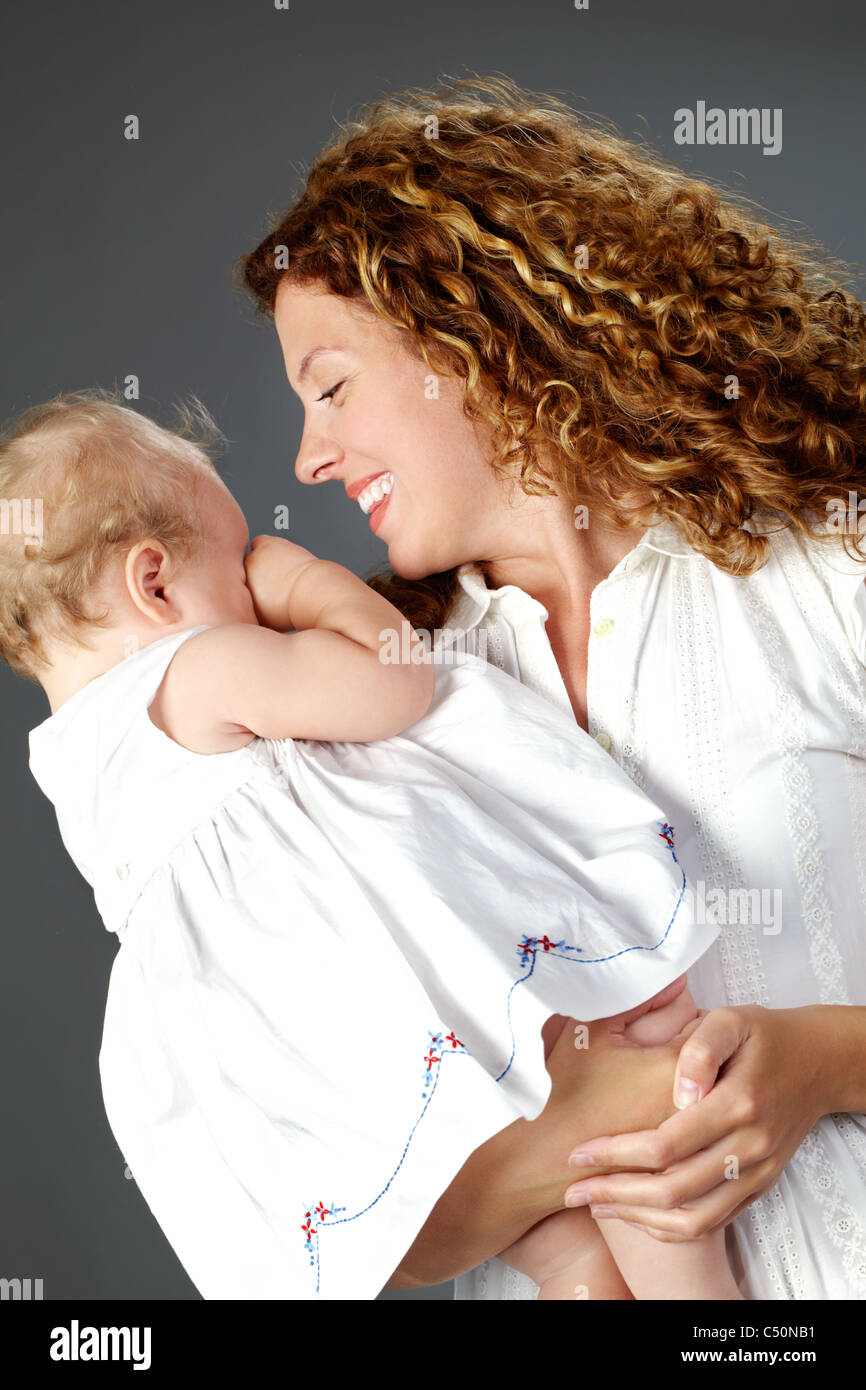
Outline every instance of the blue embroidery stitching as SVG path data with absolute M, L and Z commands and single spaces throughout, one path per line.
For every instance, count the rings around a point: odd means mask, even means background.
M 310 1206 L 305 1213 L 306 1219 L 302 1227 L 306 1236 L 306 1246 L 310 1254 L 310 1263 L 316 1265 L 316 1293 L 320 1290 L 320 1269 L 318 1235 L 324 1224 L 325 1217 L 338 1211 L 345 1211 L 347 1208 L 324 1208 L 320 1202 L 316 1207 Z M 351 1216 L 345 1216 L 329 1224 L 327 1230 L 346 1222 L 356 1220 L 377 1204 L 391 1186 L 404 1161 L 413 1137 L 435 1093 L 442 1072 L 437 1070 L 421 1111 L 408 1137 L 398 1163 L 384 1188 L 367 1206 Z M 443 1051 L 442 1055 L 434 1060 L 441 1062 L 446 1057 L 464 1055 L 470 1055 L 464 1045 L 455 1038 L 452 1052 Z M 311 1217 L 314 1211 L 320 1212 L 320 1224 L 318 1228 L 312 1228 Z M 428 1057 L 435 1041 L 441 1039 L 441 1034 L 430 1034 L 432 1047 L 428 1051 Z M 428 1065 L 425 1091 L 428 1084 L 430 1069 Z M 312 1237 L 316 1237 L 315 1246 Z
M 511 997 L 515 988 L 530 979 L 534 971 L 539 947 L 548 955 L 577 964 L 601 963 L 636 950 L 651 952 L 657 950 L 667 938 L 678 912 L 686 887 L 686 877 L 680 865 L 682 877 L 680 893 L 671 918 L 662 936 L 654 946 L 630 946 L 604 957 L 577 959 L 562 952 L 582 953 L 582 948 L 567 946 L 564 941 L 552 942 L 547 937 L 531 938 L 525 934 L 516 949 L 520 957 L 522 971 L 531 955 L 532 963 L 527 972 L 514 981 L 509 990 L 506 1002 L 508 1024 L 512 1042 L 511 1054 L 507 1065 L 494 1081 L 500 1082 L 511 1068 L 516 1053 L 516 1042 L 511 1021 Z M 385 1186 L 372 1201 L 354 1215 L 342 1217 L 328 1224 L 327 1229 L 358 1219 L 378 1203 L 391 1186 L 402 1166 L 412 1140 L 434 1096 L 441 1074 L 441 1062 L 448 1056 L 471 1055 L 468 1048 L 451 1032 L 443 1036 L 441 1032 L 433 1033 L 428 1029 L 430 1044 L 425 1058 L 424 1088 L 422 1094 L 424 1105 L 410 1132 L 398 1162 Z M 334 1206 L 326 1207 L 320 1202 L 306 1208 L 302 1227 L 311 1264 L 316 1266 L 316 1294 L 320 1287 L 319 1233 L 325 1226 L 325 1218 L 347 1209 Z M 665 821 L 655 821 L 660 828 L 659 836 L 665 840 L 674 861 L 679 864 L 674 847 L 674 826 Z M 314 1228 L 313 1221 L 318 1218 L 319 1226 Z M 452 1050 L 448 1051 L 446 1045 L 450 1041 Z

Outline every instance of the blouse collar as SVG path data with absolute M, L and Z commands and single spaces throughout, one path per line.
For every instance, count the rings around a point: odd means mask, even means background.
M 457 567 L 457 578 L 460 589 L 451 610 L 451 622 L 462 630 L 467 632 L 482 622 L 492 604 L 513 623 L 529 621 L 539 614 L 546 623 L 548 611 L 542 603 L 514 584 L 508 584 L 495 588 L 488 588 L 481 563 L 470 562 Z M 650 559 L 653 552 L 679 559 L 696 554 L 681 535 L 676 524 L 654 512 L 654 519 L 635 546 L 620 559 L 606 578 L 613 579 L 626 571 L 631 572 Z

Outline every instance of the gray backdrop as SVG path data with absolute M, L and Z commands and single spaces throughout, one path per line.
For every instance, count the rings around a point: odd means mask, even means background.
M 4 370 L 0 411 L 5 418 L 60 391 L 141 378 L 140 409 L 168 424 L 172 400 L 191 390 L 200 395 L 232 442 L 219 468 L 247 514 L 252 534 L 272 529 L 275 505 L 290 506 L 292 538 L 364 575 L 386 552 L 340 487 L 304 488 L 292 475 L 303 415 L 286 382 L 276 335 L 230 287 L 230 264 L 264 235 L 266 210 L 286 207 L 336 120 L 380 92 L 493 70 L 614 120 L 623 134 L 645 137 L 682 167 L 739 189 L 774 215 L 796 219 L 835 254 L 866 266 L 862 164 L 865 13 L 860 0 L 730 0 L 722 6 L 686 0 L 594 0 L 580 11 L 568 0 L 438 0 L 435 5 L 378 0 L 293 0 L 284 11 L 263 0 L 147 0 L 135 5 L 20 3 L 7 15 L 0 100 L 6 157 L 2 224 Z M 104 1116 L 97 1067 L 106 987 L 117 943 L 103 928 L 88 888 L 64 853 L 52 809 L 28 773 L 26 733 L 50 713 L 42 690 L 2 669 L 0 860 L 2 867 L 2 1219 L 0 1277 L 43 1278 L 45 1298 L 197 1299 L 197 1295 L 131 1179 Z M 673 112 L 701 101 L 723 107 L 783 109 L 783 151 L 767 156 L 756 146 L 676 146 Z M 139 142 L 124 140 L 121 122 L 132 111 L 142 120 Z M 385 1297 L 450 1297 L 450 1287 Z

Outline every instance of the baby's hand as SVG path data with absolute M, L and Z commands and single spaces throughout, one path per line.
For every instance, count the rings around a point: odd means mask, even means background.
M 245 558 L 246 581 L 252 595 L 256 615 L 263 626 L 282 632 L 290 628 L 288 600 L 294 581 L 301 569 L 317 558 L 312 552 L 283 538 L 264 534 L 252 538 L 250 553 Z

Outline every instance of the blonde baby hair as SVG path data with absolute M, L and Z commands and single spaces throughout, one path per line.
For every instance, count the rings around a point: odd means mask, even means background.
M 107 625 L 110 611 L 96 612 L 88 598 L 112 559 L 146 537 L 161 541 L 183 563 L 204 540 L 195 508 L 196 485 L 204 474 L 218 476 L 210 455 L 226 442 L 208 411 L 194 395 L 176 406 L 179 418 L 175 431 L 165 428 L 124 404 L 119 390 L 90 388 L 58 395 L 21 413 L 0 429 L 0 656 L 17 674 L 36 681 L 47 662 L 46 642 L 57 640 L 87 648 L 86 629 Z

